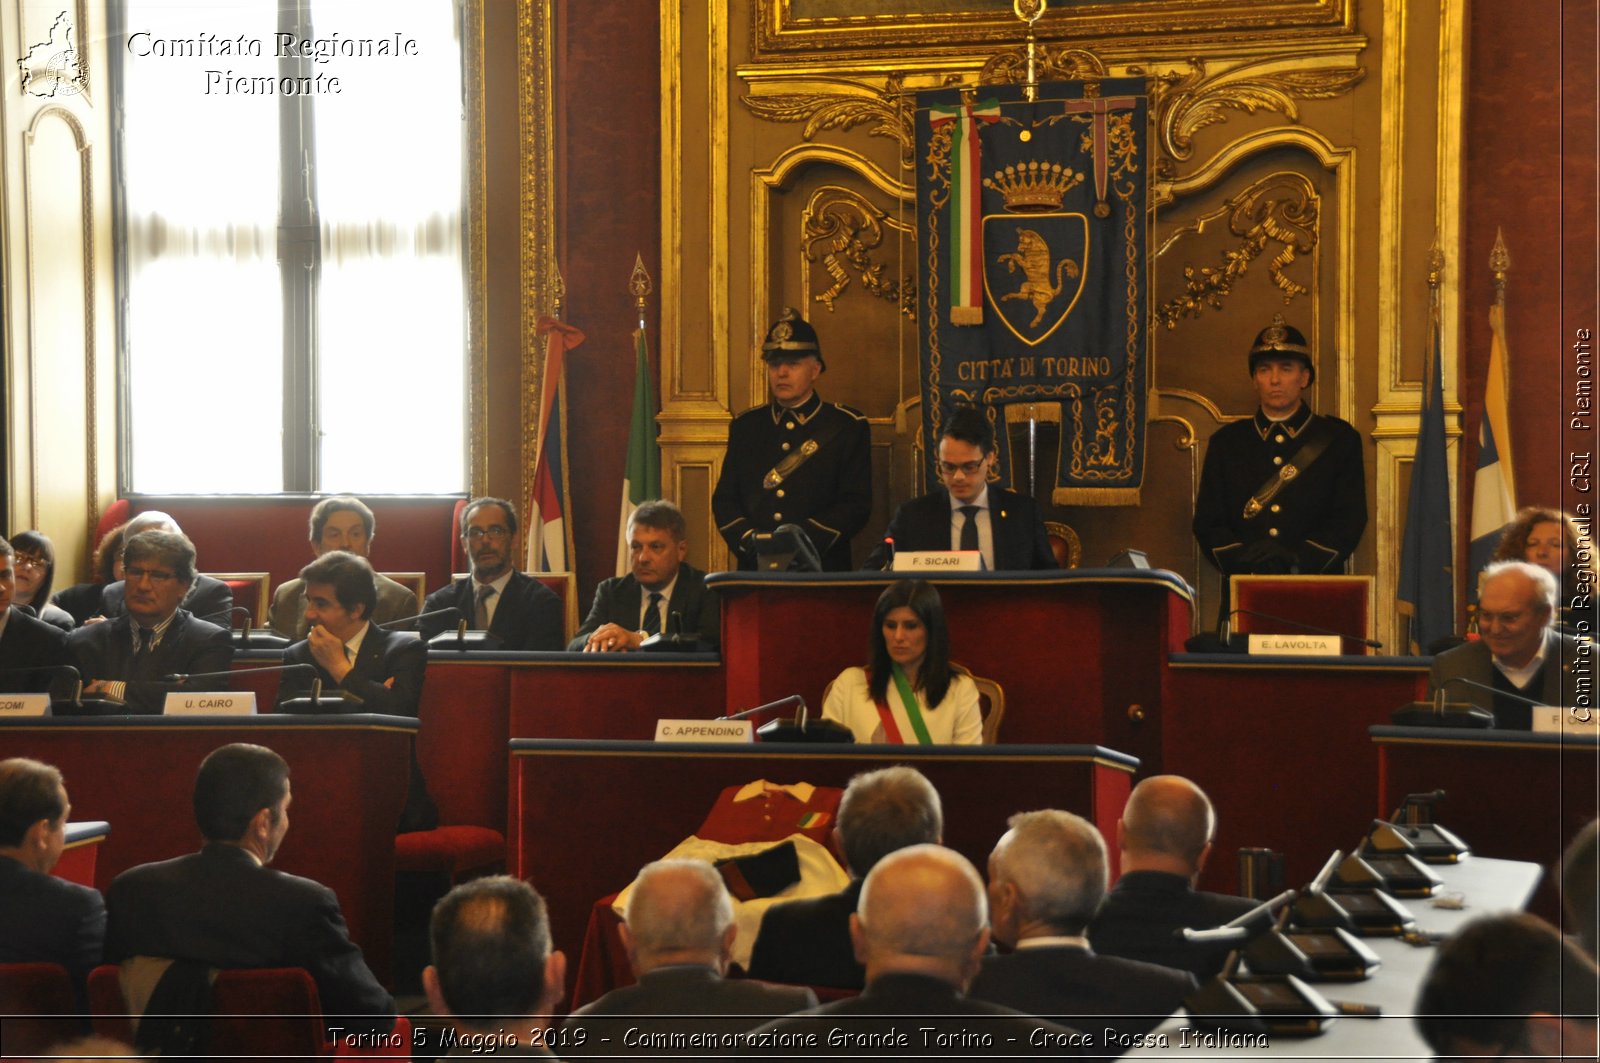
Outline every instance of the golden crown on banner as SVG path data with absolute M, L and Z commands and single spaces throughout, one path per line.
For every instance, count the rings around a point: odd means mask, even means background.
M 1084 175 L 1058 163 L 1042 163 L 1035 160 L 1019 165 L 1008 165 L 982 181 L 984 186 L 999 192 L 1004 197 L 1006 209 L 1014 211 L 1039 211 L 1059 208 L 1068 192 L 1084 180 Z

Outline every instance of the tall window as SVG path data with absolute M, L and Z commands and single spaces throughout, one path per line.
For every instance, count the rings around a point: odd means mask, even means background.
M 466 486 L 466 287 L 462 247 L 464 119 L 459 0 L 126 0 L 117 40 L 120 216 L 123 231 L 124 415 L 127 489 L 147 493 L 270 493 L 284 491 L 455 492 Z

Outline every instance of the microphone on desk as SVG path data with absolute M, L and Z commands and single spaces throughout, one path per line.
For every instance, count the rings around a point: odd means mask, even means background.
M 718 718 L 720 720 L 732 721 L 751 718 L 770 713 L 776 717 L 779 713 L 794 713 L 796 721 L 803 728 L 806 717 L 807 708 L 804 698 L 797 694 Z
M 1265 916 L 1270 921 L 1273 911 L 1290 903 L 1297 897 L 1297 890 L 1288 889 L 1248 910 L 1227 923 L 1217 927 L 1203 929 L 1183 928 L 1177 933 L 1186 941 L 1194 943 L 1227 944 L 1243 942 L 1264 928 L 1257 925 Z
M 1380 641 L 1355 634 L 1309 624 L 1293 619 L 1269 614 L 1249 609 L 1236 609 L 1231 611 L 1223 621 L 1224 625 L 1229 624 L 1234 616 L 1246 615 L 1278 623 L 1286 624 L 1296 629 L 1307 633 L 1337 636 L 1342 639 L 1357 642 L 1373 649 L 1382 649 L 1383 645 Z
M 235 669 L 197 673 L 169 673 L 160 678 L 161 682 L 181 685 L 196 680 L 207 680 L 273 672 L 284 673 L 306 671 L 316 672 L 314 665 L 302 663 L 291 663 L 244 669 Z
M 880 571 L 892 571 L 894 566 L 895 546 L 895 539 L 891 536 L 884 536 L 882 542 L 885 552 L 885 559 L 884 563 L 881 567 Z
M 52 664 L 21 668 L 0 669 L 0 677 L 11 675 L 21 675 L 36 676 L 42 673 L 54 675 L 70 675 L 74 682 L 73 692 L 70 699 L 56 697 L 53 691 L 49 690 L 42 692 L 50 694 L 52 703 L 59 703 L 66 705 L 77 706 L 81 704 L 84 682 L 80 671 L 71 664 Z
M 385 630 L 392 630 L 417 621 L 448 616 L 459 618 L 462 610 L 452 606 L 395 619 L 374 625 Z
M 1447 678 L 1436 687 L 1430 699 L 1409 702 L 1394 709 L 1390 714 L 1391 723 L 1398 726 L 1423 727 L 1450 727 L 1476 729 L 1486 729 L 1495 727 L 1495 717 L 1493 711 L 1469 702 L 1446 702 L 1445 690 L 1452 685 L 1464 685 L 1487 691 L 1497 696 L 1538 708 L 1539 702 L 1462 677 Z
M 249 608 L 235 605 L 230 609 L 230 634 L 239 648 L 281 648 L 287 646 L 291 640 L 266 628 L 257 629 L 253 624 L 254 614 Z M 244 626 L 235 628 L 231 626 L 231 619 L 242 613 L 245 619 Z

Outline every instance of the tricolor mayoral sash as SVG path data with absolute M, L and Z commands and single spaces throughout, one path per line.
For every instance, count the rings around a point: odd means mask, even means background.
M 919 328 L 925 439 L 937 440 L 942 422 L 955 403 L 985 407 L 998 432 L 1002 483 L 1010 470 L 1005 407 L 1027 405 L 1027 417 L 1061 423 L 1060 460 L 1051 498 L 1057 505 L 1137 505 L 1144 467 L 1148 344 L 1149 230 L 1149 96 L 1143 78 L 1043 83 L 1030 103 L 1020 85 L 934 90 L 917 94 L 917 176 L 919 251 Z

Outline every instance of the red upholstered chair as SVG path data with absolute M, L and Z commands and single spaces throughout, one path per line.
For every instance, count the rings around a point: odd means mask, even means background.
M 415 595 L 415 613 L 422 613 L 427 590 L 426 572 L 382 572 L 381 575 L 403 586 Z
M 95 1034 L 132 1045 L 134 1039 L 133 1025 L 120 980 L 120 968 L 113 964 L 103 964 L 90 971 L 87 982 L 92 1027 Z
M 1368 576 L 1322 575 L 1270 576 L 1262 575 L 1237 575 L 1230 579 L 1230 610 L 1245 610 L 1361 638 L 1370 638 L 1373 625 L 1373 578 Z M 1306 634 L 1306 630 L 1293 623 L 1282 623 L 1243 612 L 1233 617 L 1233 629 L 1239 633 L 1278 634 Z M 1368 647 L 1354 638 L 1344 638 L 1342 648 L 1344 654 L 1362 655 L 1370 652 Z
M 267 627 L 270 622 L 270 572 L 234 572 L 230 573 L 204 573 L 227 584 L 233 595 L 234 606 L 248 609 L 253 627 Z
M 468 567 L 468 558 L 460 537 L 461 517 L 470 499 L 461 499 L 456 502 L 452 511 L 450 531 L 449 535 L 451 572 L 460 573 Z
M 107 533 L 112 529 L 128 521 L 134 514 L 131 501 L 119 498 L 110 505 L 100 517 L 95 529 L 91 550 L 97 548 Z
M 397 835 L 395 842 L 396 872 L 443 872 L 449 875 L 452 885 L 462 880 L 500 871 L 504 868 L 506 842 L 503 834 L 489 827 L 470 825 L 444 825 L 432 830 L 411 832 Z
M 0 963 L 0 1054 L 8 1058 L 43 1055 L 54 1045 L 80 1035 L 80 1020 L 77 1016 L 78 1007 L 68 973 L 61 965 L 49 963 Z

